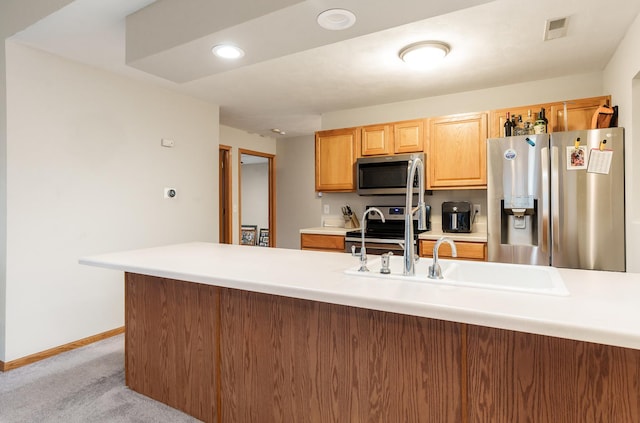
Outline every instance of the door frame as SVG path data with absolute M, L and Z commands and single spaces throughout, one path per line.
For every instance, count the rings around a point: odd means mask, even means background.
M 233 244 L 232 227 L 233 218 L 232 207 L 232 147 L 225 145 L 219 145 L 219 243 L 224 244 Z
M 268 183 L 269 195 L 268 213 L 269 229 L 269 247 L 276 247 L 276 204 L 275 200 L 276 196 L 275 189 L 276 186 L 275 181 L 276 176 L 275 171 L 275 164 L 276 156 L 273 154 L 265 153 L 252 150 L 238 148 L 238 152 L 238 235 L 241 240 L 242 215 L 242 207 L 241 203 L 242 193 L 242 167 L 241 160 L 243 154 L 251 155 L 261 157 L 268 159 L 268 175 L 269 179 Z

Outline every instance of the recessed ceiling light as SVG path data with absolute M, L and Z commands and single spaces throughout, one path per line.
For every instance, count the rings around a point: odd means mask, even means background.
M 231 45 L 221 44 L 222 45 L 217 45 L 212 48 L 213 54 L 220 58 L 231 59 L 236 59 L 240 58 L 244 56 L 244 51 L 238 47 Z
M 409 45 L 400 50 L 399 57 L 405 62 L 413 66 L 427 67 L 433 65 L 444 58 L 449 53 L 450 49 L 449 45 L 445 43 L 437 41 L 424 41 L 415 43 Z
M 329 30 L 343 30 L 352 27 L 356 20 L 356 16 L 351 11 L 344 9 L 337 8 L 327 10 L 321 13 L 317 17 L 317 23 L 323 28 Z

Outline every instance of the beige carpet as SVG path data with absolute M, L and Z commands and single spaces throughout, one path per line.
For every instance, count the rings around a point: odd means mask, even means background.
M 76 423 L 102 422 L 117 423 L 163 423 L 198 422 L 198 420 L 158 402 L 129 390 L 124 384 L 124 336 L 119 335 L 24 367 L 0 374 L 0 423 L 51 423 L 55 422 Z

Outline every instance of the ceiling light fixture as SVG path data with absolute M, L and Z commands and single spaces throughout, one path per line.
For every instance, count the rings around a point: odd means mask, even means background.
M 271 128 L 271 132 L 282 135 L 285 135 L 286 133 L 286 132 L 281 130 L 277 128 L 273 128 L 272 130 Z
M 432 66 L 444 58 L 450 51 L 450 46 L 445 43 L 437 41 L 422 41 L 405 46 L 405 47 L 400 50 L 399 57 L 406 63 L 413 66 L 426 67 Z
M 317 16 L 317 23 L 323 28 L 329 30 L 342 30 L 347 29 L 354 25 L 356 20 L 355 14 L 348 10 L 337 8 L 335 9 L 329 9 L 324 11 Z
M 224 44 L 220 44 L 213 47 L 211 52 L 218 57 L 226 59 L 238 59 L 244 56 L 244 51 L 238 47 L 231 45 Z

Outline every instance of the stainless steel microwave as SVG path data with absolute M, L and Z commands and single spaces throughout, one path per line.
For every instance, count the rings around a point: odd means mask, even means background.
M 423 169 L 426 170 L 425 153 L 415 153 L 413 154 L 406 154 L 386 156 L 366 157 L 357 159 L 356 165 L 357 193 L 360 195 L 402 195 L 406 194 L 407 175 L 410 167 L 411 161 L 417 157 L 421 159 L 423 163 Z M 413 184 L 414 188 L 418 189 L 418 182 L 419 172 L 416 172 Z

